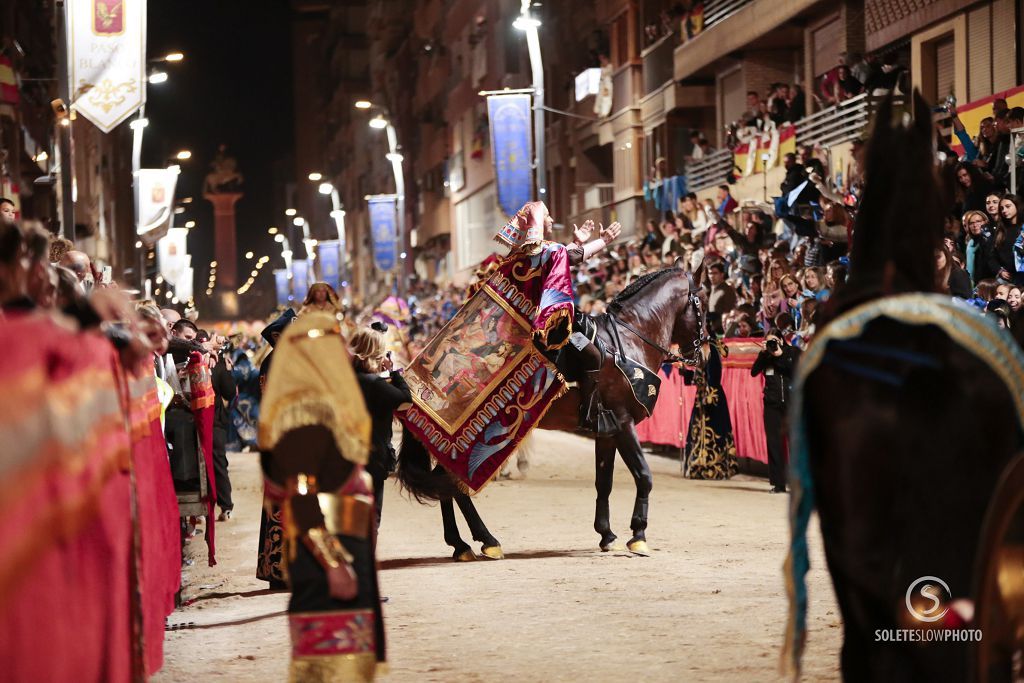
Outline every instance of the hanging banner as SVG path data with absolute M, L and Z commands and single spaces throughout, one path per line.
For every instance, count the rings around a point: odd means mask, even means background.
M 139 194 L 139 222 L 137 226 L 137 234 L 149 238 L 151 244 L 164 235 L 172 222 L 173 214 L 173 205 L 176 183 L 180 170 L 176 165 L 165 169 L 141 169 L 136 172 Z
M 175 286 L 175 294 L 181 303 L 187 303 L 193 296 L 193 285 L 194 271 L 192 267 L 187 267 L 182 274 Z
M 69 79 L 71 87 L 71 105 L 103 132 L 107 134 L 144 104 L 146 91 L 146 0 L 66 0 Z
M 368 198 L 369 215 L 374 249 L 374 257 L 377 269 L 383 271 L 390 271 L 395 267 L 397 258 L 396 249 L 397 244 L 396 229 L 396 197 L 392 195 L 373 195 Z
M 277 305 L 280 307 L 288 307 L 291 298 L 289 273 L 287 269 L 278 269 L 273 271 L 275 279 Z
M 320 265 L 320 279 L 330 285 L 333 289 L 338 290 L 340 283 L 340 271 L 339 267 L 340 259 L 340 242 L 336 240 L 322 241 L 318 243 L 318 261 Z
M 495 170 L 498 204 L 506 216 L 513 216 L 519 208 L 532 199 L 531 109 L 531 96 L 526 94 L 488 95 L 487 102 L 490 125 L 492 158 Z
M 292 266 L 293 277 L 292 281 L 293 289 L 293 295 L 296 301 L 300 302 L 304 300 L 308 292 L 309 284 L 309 261 L 303 259 L 298 260 L 294 260 Z
M 159 273 L 168 283 L 175 285 L 179 282 L 188 266 L 187 249 L 187 238 L 188 230 L 184 228 L 170 228 L 167 233 L 157 244 L 157 252 Z

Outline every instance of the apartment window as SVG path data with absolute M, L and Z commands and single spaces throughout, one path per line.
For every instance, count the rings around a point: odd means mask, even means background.
M 961 101 L 966 101 L 968 94 L 967 82 L 968 78 L 967 15 L 962 14 L 948 21 L 913 36 L 911 40 L 911 69 L 913 85 L 919 88 L 925 98 L 934 103 L 939 103 L 952 93 Z

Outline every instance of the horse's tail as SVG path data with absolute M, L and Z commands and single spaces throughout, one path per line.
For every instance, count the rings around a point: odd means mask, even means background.
M 461 492 L 452 477 L 440 467 L 436 472 L 432 470 L 430 456 L 426 448 L 407 428 L 403 427 L 402 443 L 398 455 L 399 464 L 396 475 L 403 489 L 411 494 L 419 502 L 424 503 L 452 498 Z

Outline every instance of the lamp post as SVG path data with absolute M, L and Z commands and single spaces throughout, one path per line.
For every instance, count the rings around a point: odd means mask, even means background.
M 538 200 L 543 201 L 547 200 L 546 175 L 546 151 L 544 113 L 544 74 L 538 32 L 541 22 L 530 14 L 530 0 L 521 0 L 521 14 L 513 23 L 514 28 L 525 31 L 532 74 L 535 157 L 535 169 Z

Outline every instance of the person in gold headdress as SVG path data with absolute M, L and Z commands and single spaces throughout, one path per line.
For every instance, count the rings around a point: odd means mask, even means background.
M 299 313 L 300 315 L 316 311 L 334 314 L 341 312 L 341 306 L 337 295 L 335 291 L 330 285 L 325 282 L 315 282 L 310 286 L 305 299 Z
M 290 681 L 373 681 L 379 663 L 384 661 L 384 635 L 374 555 L 374 508 L 372 482 L 364 469 L 369 453 L 371 424 L 336 316 L 314 312 L 300 316 L 282 335 L 275 350 L 275 366 L 264 395 L 259 428 L 259 437 L 267 497 L 276 500 L 284 510 L 285 564 L 292 593 L 288 608 L 292 645 Z

